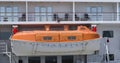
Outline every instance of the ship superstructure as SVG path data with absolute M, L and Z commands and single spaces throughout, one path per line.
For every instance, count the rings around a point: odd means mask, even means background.
M 119 63 L 120 61 L 120 39 L 119 41 L 120 33 L 119 35 L 120 29 L 120 5 L 119 0 L 19 0 L 9 0 L 11 1 L 5 0 L 0 0 L 0 63 L 108 63 Z M 22 33 L 19 32 L 24 32 L 27 34 L 32 33 L 30 34 L 39 33 L 35 35 L 36 36 L 30 39 L 36 39 L 36 37 L 41 37 L 41 33 L 39 36 L 40 31 L 37 30 L 42 30 L 43 34 L 42 36 L 45 35 L 50 35 L 47 33 L 55 33 L 57 34 L 52 34 L 56 39 L 59 35 L 58 41 L 53 40 L 52 42 L 49 41 L 52 38 L 49 36 L 45 37 L 45 40 L 49 40 L 46 42 L 44 44 L 40 38 L 38 39 L 38 43 L 34 41 L 27 41 L 29 42 L 22 41 L 10 40 L 12 36 L 18 33 L 22 34 Z M 80 43 L 75 41 L 74 43 L 73 39 L 74 39 L 78 40 L 73 36 L 71 35 L 77 35 L 78 32 L 74 31 L 80 26 L 85 26 L 90 29 L 94 31 L 92 32 L 98 33 L 100 37 L 98 39 L 82 41 Z M 60 42 L 60 33 L 68 36 L 68 38 L 62 37 L 61 38 L 65 39 L 61 42 Z M 59 31 L 51 32 L 44 32 L 44 30 L 49 30 L 57 30 Z M 22 35 L 23 37 L 28 38 L 32 36 L 27 36 L 23 34 L 19 37 L 19 39 Z M 64 42 L 68 40 L 69 39 L 73 42 Z M 35 31 L 33 33 L 29 32 L 31 31 Z M 92 49 L 92 52 L 88 51 Z M 66 30 L 70 30 L 69 32 Z M 72 33 L 75 32 L 76 34 Z M 65 31 L 60 31 L 63 30 Z M 70 32 L 70 37 L 69 35 Z M 29 51 L 24 51 L 27 50 Z

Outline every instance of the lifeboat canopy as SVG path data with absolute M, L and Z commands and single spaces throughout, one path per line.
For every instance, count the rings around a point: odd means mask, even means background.
M 95 39 L 100 37 L 99 36 L 96 32 L 92 31 L 88 28 L 85 26 L 79 26 L 78 25 L 77 30 L 68 30 L 68 27 L 66 26 L 64 26 L 64 30 L 59 30 L 61 31 L 55 30 L 50 30 L 50 26 L 47 26 L 46 24 L 45 28 L 46 26 L 45 30 L 40 31 L 42 30 L 27 31 L 22 31 L 15 34 L 11 37 L 11 40 L 19 40 L 33 42 L 73 42 L 82 41 Z

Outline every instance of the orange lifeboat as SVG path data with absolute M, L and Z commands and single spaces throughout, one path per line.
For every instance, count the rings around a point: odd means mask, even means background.
M 64 26 L 64 30 L 62 31 L 53 31 L 49 30 L 49 27 L 51 27 L 46 25 L 45 28 L 46 26 L 46 30 L 44 31 L 37 30 L 35 31 L 25 31 L 19 32 L 15 34 L 11 37 L 11 40 L 19 40 L 26 41 L 30 42 L 28 41 L 33 42 L 75 42 L 79 41 L 77 42 L 82 41 L 95 39 L 100 37 L 99 36 L 97 33 L 90 30 L 85 26 L 79 26 L 78 25 L 77 30 L 72 31 L 67 29 L 67 26 Z
M 18 56 L 29 56 L 46 55 L 74 55 L 72 54 L 76 55 L 83 54 L 81 55 L 88 54 L 94 54 L 94 52 L 99 50 L 100 46 L 100 40 L 102 39 L 100 39 L 98 34 L 97 33 L 90 30 L 85 26 L 79 26 L 78 25 L 77 30 L 68 30 L 68 25 L 65 25 L 62 30 L 51 30 L 50 27 L 51 26 L 45 25 L 45 30 L 43 31 L 39 30 L 33 31 L 24 31 L 16 33 L 10 38 L 11 40 L 12 52 Z M 56 28 L 58 28 L 57 26 Z

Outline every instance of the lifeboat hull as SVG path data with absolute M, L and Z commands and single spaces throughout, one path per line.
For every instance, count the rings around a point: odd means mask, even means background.
M 78 54 L 82 55 L 89 54 L 94 54 L 94 52 L 99 50 L 100 46 L 100 40 L 101 40 L 99 37 L 98 39 L 90 40 L 86 41 L 88 40 L 77 42 L 30 42 L 18 40 L 11 40 L 12 52 L 18 56 L 31 56 L 46 55 L 80 55 Z

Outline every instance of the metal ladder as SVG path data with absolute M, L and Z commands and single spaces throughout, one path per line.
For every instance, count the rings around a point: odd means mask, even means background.
M 0 40 L 0 54 L 6 54 L 9 58 L 10 63 L 11 63 L 12 59 L 11 61 L 11 53 L 12 52 L 8 51 L 8 43 L 7 45 L 8 40 Z

